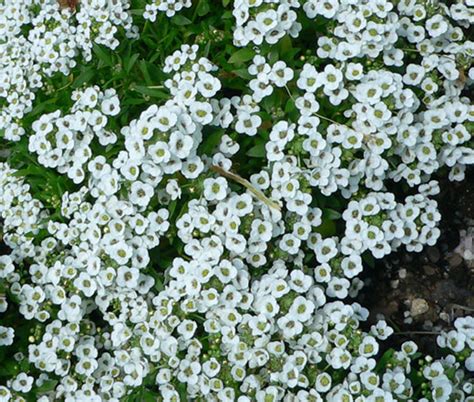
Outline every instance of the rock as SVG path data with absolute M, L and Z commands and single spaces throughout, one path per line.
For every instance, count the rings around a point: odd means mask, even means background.
M 433 267 L 428 265 L 424 265 L 423 268 L 424 273 L 429 276 L 434 275 L 436 273 L 436 269 Z
M 440 254 L 439 250 L 435 247 L 430 247 L 426 250 L 429 260 L 433 263 L 434 263 L 438 262 L 440 258 Z
M 462 256 L 456 253 L 454 253 L 448 257 L 447 260 L 449 264 L 450 267 L 456 267 L 462 264 L 463 260 Z
M 429 307 L 428 302 L 424 299 L 420 298 L 416 298 L 415 300 L 414 298 L 411 304 L 410 311 L 412 317 L 416 317 L 421 315 L 424 314 L 429 311 Z

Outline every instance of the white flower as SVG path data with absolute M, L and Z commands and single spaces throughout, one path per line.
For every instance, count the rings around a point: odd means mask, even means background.
M 215 178 L 217 179 L 211 178 L 205 179 L 203 184 L 204 186 L 204 196 L 207 200 L 212 201 L 221 201 L 226 197 L 227 193 L 227 183 L 226 179 L 222 177 Z
M 18 392 L 27 393 L 31 390 L 33 383 L 33 377 L 27 375 L 26 373 L 22 372 L 16 376 L 11 385 L 13 390 Z
M 0 324 L 0 346 L 8 346 L 12 344 L 13 344 L 14 336 L 14 332 L 13 328 L 1 326 Z
M 448 24 L 441 14 L 436 14 L 431 18 L 426 21 L 426 28 L 430 36 L 435 37 L 437 37 L 445 33 L 448 29 Z
M 303 297 L 299 295 L 294 301 L 289 311 L 289 315 L 299 321 L 302 322 L 308 321 L 314 311 L 314 304 Z
M 235 130 L 239 133 L 244 134 L 251 136 L 255 136 L 258 128 L 261 124 L 262 120 L 258 115 L 245 112 L 239 112 L 237 116 L 237 122 L 235 126 Z
M 278 87 L 284 87 L 288 82 L 292 80 L 294 76 L 294 72 L 291 68 L 287 67 L 286 63 L 282 61 L 277 61 L 272 67 L 272 69 L 269 75 L 270 80 Z
M 149 203 L 154 193 L 154 189 L 151 185 L 140 181 L 136 181 L 132 183 L 130 191 L 130 201 L 135 204 L 141 207 L 146 207 Z
M 212 107 L 209 103 L 197 101 L 190 105 L 190 110 L 192 118 L 197 122 L 203 125 L 210 123 L 213 119 L 212 111 Z

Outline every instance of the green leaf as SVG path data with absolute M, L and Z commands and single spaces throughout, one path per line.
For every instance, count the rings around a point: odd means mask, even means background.
M 247 151 L 246 155 L 250 157 L 259 158 L 264 158 L 266 157 L 266 153 L 265 144 L 266 143 L 262 142 L 258 144 L 257 144 Z
M 151 78 L 148 70 L 147 63 L 145 60 L 143 60 L 139 62 L 139 67 L 142 73 L 145 80 L 145 82 L 147 85 L 151 85 L 153 82 Z
M 233 71 L 234 74 L 241 78 L 248 80 L 252 79 L 252 75 L 247 71 L 249 70 L 245 68 L 243 69 L 238 69 Z
M 321 225 L 316 228 L 315 227 L 315 231 L 319 233 L 324 237 L 329 237 L 334 235 L 337 233 L 335 221 L 328 219 L 323 219 L 323 221 Z
M 162 279 L 156 270 L 152 267 L 150 267 L 147 271 L 148 274 L 153 277 L 155 283 L 154 284 L 154 288 L 157 292 L 161 292 L 164 288 L 163 280 Z
M 176 388 L 179 394 L 180 398 L 181 401 L 185 401 L 189 400 L 187 392 L 187 387 L 185 383 L 179 383 L 177 387 Z
M 209 13 L 210 9 L 209 4 L 207 0 L 201 0 L 198 5 L 197 8 L 197 15 L 201 17 Z
M 228 62 L 231 64 L 241 64 L 248 61 L 252 59 L 255 55 L 256 54 L 254 50 L 250 48 L 239 49 L 238 51 L 233 53 L 233 55 L 229 58 Z
M 127 73 L 129 73 L 133 67 L 140 55 L 138 53 L 136 54 L 135 54 L 129 59 L 127 65 L 126 63 L 126 68 L 125 68 Z
M 218 129 L 204 136 L 205 139 L 199 148 L 200 154 L 211 155 L 214 149 L 219 143 L 224 132 L 224 130 L 220 129 Z
M 296 110 L 296 108 L 294 100 L 290 98 L 287 102 L 285 106 L 285 113 L 290 113 Z
M 183 26 L 187 25 L 192 24 L 192 21 L 182 15 L 178 14 L 176 14 L 171 18 L 171 22 L 176 25 L 179 26 Z
M 94 53 L 100 61 L 106 66 L 111 66 L 114 64 L 112 55 L 109 51 L 109 50 L 102 46 L 94 43 L 93 50 Z
M 141 401 L 146 402 L 156 402 L 158 399 L 158 394 L 156 394 L 149 390 L 145 389 L 141 394 Z
M 342 217 L 341 213 L 333 209 L 329 208 L 324 208 L 323 210 L 323 214 L 324 218 L 332 220 L 336 220 Z
M 376 365 L 375 370 L 376 373 L 380 373 L 384 372 L 386 368 L 394 353 L 394 349 L 388 349 L 381 357 Z
M 143 98 L 128 98 L 124 100 L 121 103 L 122 106 L 139 105 L 140 105 L 146 102 L 144 100 Z
M 58 382 L 57 380 L 45 380 L 42 385 L 37 388 L 36 389 L 36 394 L 41 394 L 54 390 Z
M 9 360 L 4 362 L 3 361 L 0 373 L 1 376 L 9 376 L 13 377 L 17 375 L 20 371 L 20 368 L 16 360 L 12 359 Z
M 173 200 L 169 205 L 168 208 L 170 218 L 171 217 L 172 217 L 177 205 L 177 200 Z
M 42 113 L 47 109 L 48 109 L 48 106 L 53 105 L 53 106 L 57 104 L 57 99 L 56 97 L 52 97 L 52 98 L 45 101 L 35 106 L 29 115 L 32 117 Z
M 293 48 L 292 47 L 292 43 L 291 39 L 289 35 L 285 35 L 280 41 L 278 44 L 280 56 L 287 56 L 287 54 L 291 52 Z
M 77 78 L 76 78 L 71 86 L 74 89 L 76 89 L 87 83 L 95 76 L 96 72 L 94 68 L 88 68 L 83 70 Z
M 362 255 L 363 262 L 367 264 L 371 269 L 375 268 L 375 260 L 373 256 L 370 252 L 367 252 Z
M 273 49 L 268 56 L 268 59 L 271 64 L 272 64 L 276 63 L 279 59 L 279 54 L 277 49 Z
M 147 87 L 148 86 L 139 86 L 135 85 L 130 88 L 144 95 L 156 98 L 162 99 L 166 99 L 170 96 L 167 93 L 160 89 Z

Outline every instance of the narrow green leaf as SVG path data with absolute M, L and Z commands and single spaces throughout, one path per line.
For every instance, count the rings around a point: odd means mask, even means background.
M 128 62 L 126 66 L 126 70 L 128 74 L 129 73 L 138 59 L 140 55 L 138 53 L 133 55 L 132 55 Z
M 394 349 L 388 349 L 382 356 L 377 363 L 377 364 L 375 368 L 375 372 L 380 373 L 384 372 L 386 368 L 387 365 L 392 357 L 394 353 Z
M 167 93 L 162 90 L 153 88 L 150 88 L 146 86 L 134 86 L 130 88 L 144 95 L 156 98 L 162 99 L 166 99 L 170 96 Z
M 329 219 L 323 219 L 323 221 L 321 225 L 315 228 L 315 231 L 319 233 L 324 237 L 329 237 L 335 235 L 337 231 L 336 232 L 336 227 L 335 222 Z
M 332 220 L 336 220 L 340 218 L 342 216 L 341 213 L 333 209 L 329 208 L 324 208 L 323 211 L 323 217 Z
M 57 380 L 45 380 L 42 385 L 37 388 L 36 389 L 36 394 L 41 394 L 54 390 L 58 382 Z
M 100 61 L 106 66 L 111 66 L 115 63 L 113 63 L 113 58 L 109 51 L 104 47 L 100 45 L 94 44 L 93 49 L 94 54 L 95 54 Z
M 244 68 L 245 69 L 238 69 L 233 71 L 233 73 L 239 77 L 243 78 L 244 79 L 248 80 L 252 79 L 252 75 L 248 72 L 248 70 Z
M 171 18 L 171 22 L 176 25 L 179 26 L 183 26 L 188 25 L 192 23 L 192 21 L 182 15 L 176 14 Z
M 203 143 L 201 144 L 199 148 L 200 154 L 211 155 L 214 148 L 218 145 L 221 138 L 224 132 L 223 130 L 219 129 L 218 129 L 213 132 L 206 135 L 205 135 Z
M 362 255 L 363 262 L 367 264 L 370 268 L 375 268 L 375 260 L 371 253 L 367 252 Z
M 197 10 L 197 15 L 201 17 L 209 13 L 210 9 L 209 4 L 207 0 L 201 0 L 198 5 Z
M 258 158 L 264 158 L 266 157 L 266 153 L 265 144 L 264 142 L 257 144 L 250 149 L 246 154 L 248 156 Z
M 77 78 L 76 78 L 71 86 L 74 89 L 80 88 L 82 85 L 87 83 L 95 76 L 96 72 L 93 68 L 88 68 L 84 70 L 83 70 Z
M 252 59 L 255 55 L 256 54 L 254 50 L 250 48 L 239 49 L 238 51 L 233 53 L 233 55 L 229 58 L 228 62 L 231 64 L 241 64 L 248 61 Z
M 139 62 L 139 67 L 143 75 L 145 82 L 147 85 L 151 85 L 153 81 L 151 79 L 147 66 L 147 62 L 144 60 L 143 60 Z

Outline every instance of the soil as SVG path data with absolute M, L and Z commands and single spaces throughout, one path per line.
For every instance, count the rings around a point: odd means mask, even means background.
M 366 285 L 358 299 L 361 304 L 369 309 L 373 323 L 382 315 L 395 330 L 392 341 L 395 347 L 409 339 L 416 341 L 424 352 L 437 355 L 436 336 L 441 330 L 449 330 L 457 317 L 474 313 L 474 261 L 465 260 L 456 249 L 460 243 L 460 232 L 472 226 L 474 222 L 474 170 L 469 170 L 463 182 L 457 183 L 446 182 L 439 185 L 444 190 L 437 198 L 442 218 L 440 225 L 441 235 L 435 246 L 426 248 L 420 253 L 409 253 L 402 249 L 378 262 L 365 281 Z

